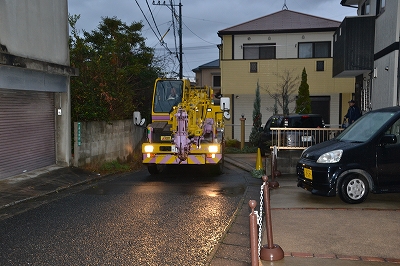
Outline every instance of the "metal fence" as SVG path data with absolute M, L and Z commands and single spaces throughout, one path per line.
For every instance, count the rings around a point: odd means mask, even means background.
M 345 129 L 342 128 L 271 128 L 271 133 L 272 137 L 271 148 L 275 146 L 279 149 L 304 149 L 310 146 L 333 138 L 339 134 L 339 133 Z

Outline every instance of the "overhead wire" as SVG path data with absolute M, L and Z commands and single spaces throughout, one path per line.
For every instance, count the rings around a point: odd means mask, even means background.
M 176 57 L 178 60 L 179 62 L 178 50 L 176 40 L 177 39 L 176 36 L 176 31 L 175 22 L 174 24 L 175 19 L 177 19 L 175 15 L 175 13 L 174 4 L 172 0 L 170 0 L 170 4 L 171 8 L 170 6 L 172 17 L 172 24 L 174 37 L 175 47 L 175 53 Z
M 161 58 L 159 59 L 164 62 L 168 60 L 168 58 L 172 58 L 170 56 L 176 53 L 174 53 L 174 52 L 169 49 L 167 45 L 163 40 L 163 36 L 161 36 L 161 34 L 159 30 L 153 14 L 151 9 L 149 5 L 147 0 L 146 1 L 150 13 L 153 19 L 153 21 L 157 30 L 158 34 L 157 34 L 140 5 L 137 0 L 135 0 L 135 1 L 141 12 L 148 24 L 153 33 L 157 39 L 159 43 L 169 54 L 167 55 L 165 55 Z M 172 70 L 169 72 L 173 73 L 174 72 L 174 68 L 176 68 L 176 61 L 175 63 L 173 59 L 172 61 Z M 167 64 L 168 66 L 170 65 L 168 64 Z
M 148 24 L 150 28 L 161 45 L 172 54 L 174 53 L 165 45 L 164 44 L 159 37 L 153 28 L 151 24 L 147 18 L 147 17 L 139 4 L 137 0 L 134 1 L 137 3 L 137 4 L 141 12 Z M 161 34 L 160 35 L 161 37 Z
M 177 44 L 177 32 L 182 29 L 178 29 L 175 21 L 179 21 L 179 17 L 175 11 L 175 5 L 174 0 L 169 0 L 169 5 L 165 4 L 171 11 L 172 20 L 170 26 L 164 35 L 162 35 L 157 24 L 154 16 L 150 6 L 147 0 L 146 3 L 150 13 L 154 26 L 150 22 L 137 0 L 135 1 L 143 15 L 153 33 L 157 39 L 158 43 L 153 46 L 153 50 L 160 52 L 165 49 L 169 54 L 160 54 L 160 60 L 164 62 L 169 61 L 171 63 L 166 63 L 170 68 L 170 73 L 177 73 L 178 71 L 180 58 L 179 57 L 179 48 Z M 218 45 L 204 39 L 197 34 L 189 28 L 186 24 L 182 22 L 183 25 L 195 36 L 201 40 L 211 45 L 196 46 L 186 47 L 182 47 L 183 50 L 187 51 L 203 49 L 211 49 Z M 169 32 L 172 27 L 173 31 L 174 41 L 174 46 L 173 51 L 169 48 L 167 44 L 164 40 L 165 35 Z M 184 61 L 186 66 L 190 68 L 189 64 L 185 55 L 183 55 Z M 164 48 L 155 48 L 159 44 Z M 169 56 L 173 55 L 173 57 Z
M 162 36 L 160 32 L 154 17 L 153 14 L 153 13 L 149 5 L 148 0 L 146 0 L 146 3 L 148 8 L 154 24 L 157 30 L 157 31 L 161 38 L 160 41 L 162 40 Z

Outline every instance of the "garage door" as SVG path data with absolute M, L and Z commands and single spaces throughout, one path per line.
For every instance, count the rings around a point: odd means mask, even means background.
M 2 179 L 29 171 L 55 164 L 55 136 L 54 93 L 31 91 L 8 90 L 0 89 L 0 179 Z

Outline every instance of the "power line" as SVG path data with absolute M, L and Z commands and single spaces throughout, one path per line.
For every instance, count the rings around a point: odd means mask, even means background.
M 194 50 L 198 50 L 215 49 L 216 48 L 216 44 L 211 44 L 213 45 L 198 46 L 194 46 L 186 47 L 186 46 L 182 49 L 188 51 Z M 165 48 L 153 48 L 156 50 L 162 50 Z M 173 47 L 172 49 L 174 49 Z
M 157 23 L 156 23 L 151 9 L 149 5 L 148 0 L 146 0 L 146 3 L 149 10 L 151 16 L 153 20 L 155 26 L 159 35 L 160 35 L 160 37 L 162 36 L 158 28 Z
M 150 28 L 153 32 L 156 37 L 161 45 L 172 54 L 173 52 L 169 50 L 169 48 L 165 45 L 163 43 L 160 39 L 150 23 L 142 9 L 139 4 L 137 0 L 134 1 L 137 3 L 137 4 L 144 17 L 148 24 Z
M 173 0 L 170 0 L 169 2 L 170 8 L 163 0 L 162 4 L 159 0 L 157 3 L 153 0 L 153 5 L 161 5 L 166 6 L 171 9 L 172 15 L 172 20 L 174 32 L 175 47 L 177 47 L 176 42 L 175 28 L 174 23 L 175 19 L 177 19 L 179 28 L 178 27 L 179 43 L 179 53 L 175 53 L 180 56 L 178 58 L 179 64 L 179 78 L 182 79 L 183 75 L 182 50 L 182 7 L 181 0 L 179 0 L 179 4 L 177 5 L 173 3 Z M 179 13 L 177 16 L 176 14 L 174 6 L 179 6 Z
M 195 33 L 184 23 L 183 23 L 188 30 L 194 35 L 203 41 L 208 43 L 213 44 L 213 43 L 207 41 L 199 36 Z

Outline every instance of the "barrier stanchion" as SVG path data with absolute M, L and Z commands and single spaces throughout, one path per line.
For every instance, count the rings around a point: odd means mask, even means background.
M 262 246 L 260 250 L 260 259 L 263 260 L 270 261 L 274 261 L 282 259 L 284 257 L 284 253 L 282 249 L 279 245 L 275 244 L 273 244 L 272 225 L 271 213 L 270 202 L 270 195 L 269 190 L 270 188 L 268 184 L 268 177 L 263 175 L 262 179 L 263 179 L 265 183 L 264 190 L 264 203 L 266 224 L 267 240 L 267 245 Z
M 250 228 L 250 240 L 251 260 L 251 265 L 254 266 L 258 266 L 259 262 L 258 251 L 258 237 L 257 218 L 258 218 L 254 210 L 257 206 L 257 202 L 254 200 L 250 200 L 249 203 L 249 207 L 251 208 L 251 212 L 249 216 Z

